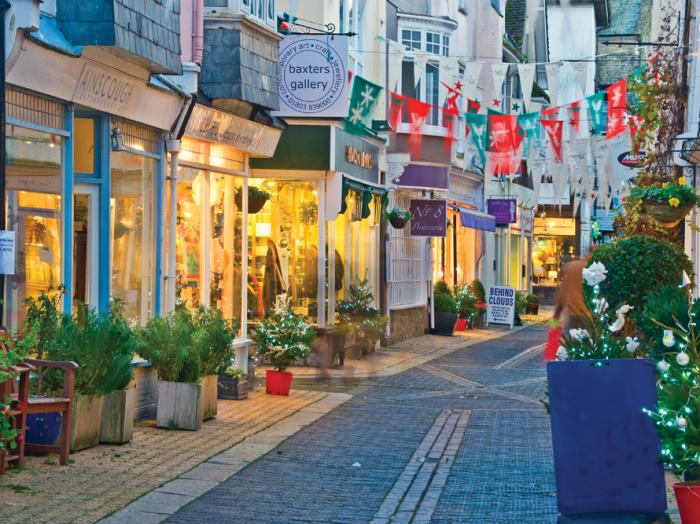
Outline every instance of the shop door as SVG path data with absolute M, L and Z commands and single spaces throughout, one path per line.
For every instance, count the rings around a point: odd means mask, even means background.
M 74 192 L 73 231 L 73 300 L 74 304 L 85 303 L 97 308 L 98 304 L 98 237 L 99 225 L 98 200 L 99 190 L 98 186 L 89 184 L 76 184 Z

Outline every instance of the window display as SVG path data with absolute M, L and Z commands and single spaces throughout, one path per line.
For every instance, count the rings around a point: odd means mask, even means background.
M 249 199 L 268 197 L 262 206 L 249 206 L 249 226 L 248 320 L 255 322 L 270 314 L 281 297 L 287 297 L 294 312 L 308 316 L 313 322 L 317 316 L 318 269 L 318 190 L 315 182 L 250 179 Z
M 25 301 L 51 287 L 55 288 L 62 284 L 62 180 L 63 144 L 60 136 L 9 125 L 6 138 L 7 156 L 7 228 L 15 231 L 17 249 L 16 274 L 6 276 L 5 309 L 5 326 L 18 327 L 24 318 L 26 311 Z
M 111 239 L 111 296 L 121 301 L 128 316 L 143 324 L 154 315 L 153 290 L 154 261 L 155 255 L 154 179 L 158 162 L 153 158 L 125 152 L 111 152 L 111 192 L 110 215 Z
M 459 214 L 450 210 L 448 217 L 448 228 L 446 237 L 433 239 L 433 277 L 435 281 L 444 279 L 451 288 L 468 283 L 478 278 L 477 271 L 477 261 L 481 252 L 482 234 L 474 229 L 461 226 Z
M 534 231 L 536 238 L 533 248 L 533 273 L 532 278 L 534 284 L 555 286 L 560 282 L 563 266 L 576 257 L 576 223 L 574 218 L 554 218 L 536 217 L 534 223 Z

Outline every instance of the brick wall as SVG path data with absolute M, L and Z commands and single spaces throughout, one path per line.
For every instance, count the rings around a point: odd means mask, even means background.
M 423 307 L 395 310 L 390 311 L 391 336 L 388 342 L 392 344 L 411 338 L 423 335 L 428 325 L 427 314 L 427 307 Z

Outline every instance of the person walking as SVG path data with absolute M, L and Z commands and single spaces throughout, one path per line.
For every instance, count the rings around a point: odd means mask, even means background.
M 562 280 L 558 289 L 555 301 L 555 308 L 553 317 L 554 321 L 554 325 L 561 325 L 563 332 L 567 334 L 570 329 L 583 328 L 587 326 L 591 314 L 585 304 L 583 294 L 583 270 L 589 264 L 590 256 L 568 262 L 564 267 L 562 273 Z

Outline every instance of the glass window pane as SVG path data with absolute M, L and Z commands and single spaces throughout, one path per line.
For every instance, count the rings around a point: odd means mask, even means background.
M 442 40 L 443 38 L 442 55 L 445 56 L 449 56 L 449 49 L 450 37 L 446 35 L 443 35 Z
M 428 122 L 429 125 L 439 125 L 439 115 L 440 111 L 439 102 L 439 68 L 437 64 L 426 64 L 426 98 L 425 102 L 432 105 L 429 115 Z
M 95 121 L 91 118 L 74 118 L 74 164 L 76 173 L 87 174 L 91 174 L 95 173 Z
M 426 51 L 430 53 L 436 54 L 440 54 L 440 33 L 428 32 L 426 34 Z
M 122 301 L 127 316 L 142 324 L 153 316 L 153 289 L 155 236 L 154 235 L 154 179 L 157 166 L 157 160 L 126 152 L 113 152 L 111 156 L 111 191 L 110 214 L 112 268 L 111 285 L 112 298 Z
M 292 309 L 315 320 L 317 315 L 318 273 L 318 197 L 315 182 L 251 179 L 250 184 L 269 192 L 271 196 L 260 210 L 249 214 L 249 230 L 248 318 L 254 323 L 272 312 L 279 297 L 287 296 Z M 249 211 L 255 211 L 254 199 L 249 198 Z
M 6 275 L 5 304 L 5 325 L 14 328 L 19 327 L 26 313 L 25 301 L 51 287 L 55 288 L 62 283 L 62 184 L 63 144 L 61 136 L 31 130 L 15 126 L 8 126 L 6 142 L 7 154 L 7 178 L 6 182 L 8 229 L 15 231 L 17 251 L 16 262 L 16 275 Z
M 235 320 L 240 334 L 242 295 L 241 291 L 242 283 L 242 192 L 242 178 L 222 174 L 210 173 L 211 229 L 210 306 L 221 310 L 225 318 Z

